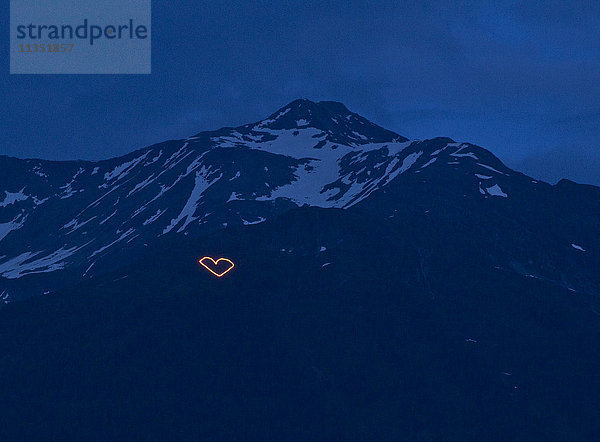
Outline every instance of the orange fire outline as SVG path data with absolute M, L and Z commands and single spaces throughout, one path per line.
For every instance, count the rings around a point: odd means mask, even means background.
M 209 271 L 216 276 L 220 278 L 221 277 L 230 271 L 234 266 L 234 264 L 230 259 L 226 258 L 219 258 L 215 261 L 212 257 L 206 256 L 199 260 L 199 263 L 203 266 Z M 216 267 L 220 261 L 225 261 L 231 264 L 232 265 L 223 272 L 219 274 L 214 271 L 202 261 L 207 260 L 207 259 L 211 261 Z

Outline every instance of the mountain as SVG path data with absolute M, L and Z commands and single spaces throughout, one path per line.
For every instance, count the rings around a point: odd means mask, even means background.
M 6 304 L 0 311 L 0 440 L 72 439 L 417 440 L 598 440 L 600 310 L 600 188 L 564 180 L 552 186 L 510 169 L 486 149 L 447 138 L 411 140 L 377 126 L 337 103 L 296 100 L 259 122 L 158 144 L 119 158 L 96 162 L 54 162 L 0 157 L 0 271 L 0 290 Z M 224 278 L 215 278 L 197 263 L 201 256 L 229 257 L 236 265 Z
M 447 205 L 450 211 L 473 200 L 475 210 L 494 207 L 517 210 L 529 219 L 523 221 L 545 224 L 548 219 L 564 218 L 563 212 L 570 212 L 576 218 L 597 209 L 597 188 L 592 188 L 583 206 L 573 205 L 569 198 L 570 193 L 583 194 L 582 186 L 548 186 L 509 169 L 490 153 L 479 147 L 445 138 L 412 141 L 369 122 L 339 103 L 296 100 L 265 119 L 254 124 L 201 133 L 187 139 L 164 142 L 118 158 L 96 162 L 57 162 L 0 157 L 0 264 L 0 291 L 5 300 L 17 300 L 35 294 L 41 294 L 118 267 L 141 255 L 148 244 L 163 236 L 200 235 L 230 226 L 259 223 L 299 206 L 351 209 L 362 203 L 390 216 L 398 210 L 408 210 L 396 204 L 400 199 L 412 207 L 417 201 L 436 213 L 433 204 Z M 558 255 L 573 254 L 592 259 L 598 243 L 595 231 L 580 231 L 578 221 L 572 221 L 551 235 L 562 235 Z M 537 277 L 556 279 L 563 285 L 577 286 L 574 274 L 555 277 L 554 263 L 547 269 L 516 260 L 513 264 L 506 260 L 496 264 L 517 266 Z M 395 193 L 395 204 L 371 203 L 382 190 Z M 572 243 L 586 250 L 572 249 Z

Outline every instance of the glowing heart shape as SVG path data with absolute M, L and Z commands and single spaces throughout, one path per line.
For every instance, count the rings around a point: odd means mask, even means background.
M 206 256 L 199 260 L 199 263 L 203 266 L 210 272 L 216 276 L 220 278 L 227 273 L 234 267 L 234 263 L 230 260 L 226 258 L 220 258 L 216 260 L 210 257 Z M 216 268 L 221 261 L 229 264 L 226 269 L 220 273 L 215 272 Z M 215 270 L 212 269 L 215 268 Z

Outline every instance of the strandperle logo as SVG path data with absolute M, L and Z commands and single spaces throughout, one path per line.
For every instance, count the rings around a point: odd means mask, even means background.
M 37 0 L 33 2 L 22 0 L 11 0 L 10 45 L 10 74 L 151 74 L 151 0 L 104 0 L 100 3 L 96 0 Z
M 125 38 L 132 39 L 144 39 L 148 38 L 148 26 L 141 24 L 135 24 L 133 19 L 129 19 L 127 24 L 111 25 L 105 25 L 89 24 L 89 19 L 84 19 L 82 24 L 74 27 L 66 24 L 57 25 L 23 24 L 16 26 L 17 39 L 21 40 L 25 39 L 38 40 L 73 40 L 75 39 L 88 41 L 90 45 L 93 45 L 95 40 L 103 38 L 108 40 Z

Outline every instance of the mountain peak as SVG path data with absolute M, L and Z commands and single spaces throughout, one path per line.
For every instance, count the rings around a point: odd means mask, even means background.
M 316 113 L 327 113 L 331 115 L 345 116 L 352 115 L 352 113 L 343 103 L 334 101 L 323 101 L 315 102 L 311 100 L 300 98 L 302 99 L 297 99 L 280 109 L 273 115 L 276 115 L 283 112 L 292 110 L 299 114 L 304 114 L 304 116 L 310 116 Z
M 370 143 L 401 142 L 409 141 L 408 139 L 375 124 L 363 117 L 350 111 L 344 104 L 334 101 L 322 101 L 316 102 L 306 99 L 297 99 L 272 114 L 266 119 L 259 122 L 256 126 L 257 130 L 263 129 L 280 130 L 295 130 L 309 128 L 315 128 L 326 132 L 331 142 L 350 145 L 358 145 Z

